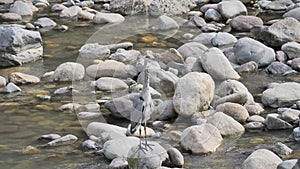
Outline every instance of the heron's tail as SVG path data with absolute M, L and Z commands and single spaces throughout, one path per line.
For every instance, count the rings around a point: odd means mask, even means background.
M 140 123 L 132 121 L 131 123 L 130 130 L 130 134 L 134 134 L 138 128 L 139 125 L 138 124 Z

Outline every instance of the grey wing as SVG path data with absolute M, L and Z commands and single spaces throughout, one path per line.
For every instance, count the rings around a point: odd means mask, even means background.
M 134 108 L 132 112 L 131 113 L 130 119 L 131 121 L 131 125 L 130 132 L 133 133 L 134 133 L 141 122 L 142 122 L 143 115 L 142 111 L 143 112 L 145 107 L 144 106 L 144 99 L 143 101 L 142 97 L 139 96 L 137 97 L 133 100 L 133 106 Z

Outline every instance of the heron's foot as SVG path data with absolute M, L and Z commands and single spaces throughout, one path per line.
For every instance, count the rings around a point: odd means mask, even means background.
M 149 143 L 142 143 L 142 145 L 144 145 L 144 147 L 146 149 L 147 152 L 149 147 L 150 150 L 153 150 L 153 148 L 152 148 L 153 146 L 156 146 L 154 144 L 149 144 Z M 151 146 L 152 146 L 152 147 Z

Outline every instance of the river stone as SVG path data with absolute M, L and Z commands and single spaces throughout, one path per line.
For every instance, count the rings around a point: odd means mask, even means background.
M 11 73 L 8 77 L 9 81 L 14 83 L 15 84 L 19 85 L 30 84 L 35 84 L 40 82 L 40 79 L 38 77 L 31 75 L 26 74 L 19 72 L 13 72 L 15 73 Z
M 18 86 L 11 82 L 6 85 L 8 86 L 5 86 L 1 92 L 6 93 L 18 92 L 22 91 Z
M 128 163 L 124 158 L 118 157 L 114 159 L 113 159 L 109 165 L 109 169 L 124 169 L 128 168 Z
M 202 18 L 202 17 L 195 15 L 197 16 L 192 16 L 190 19 L 189 23 L 187 23 L 193 27 L 194 26 L 195 26 L 200 28 L 205 25 L 207 24 L 205 20 L 205 19 Z
M 184 59 L 180 53 L 179 51 L 174 48 L 171 48 L 169 49 L 164 52 L 160 54 L 156 57 L 157 59 L 157 60 L 161 61 L 166 64 L 170 63 L 168 62 L 184 63 Z
M 167 152 L 169 156 L 169 158 L 172 164 L 176 167 L 182 167 L 184 164 L 184 158 L 180 151 L 177 149 L 173 147 L 171 148 L 167 151 Z
M 218 4 L 218 9 L 223 17 L 227 19 L 232 18 L 239 15 L 247 15 L 247 9 L 244 4 L 240 1 L 234 0 L 230 0 L 228 1 L 223 1 Z
M 295 82 L 285 82 L 287 83 L 278 84 L 273 87 L 268 89 L 263 92 L 262 101 L 263 104 L 267 106 L 274 107 L 272 108 L 285 107 L 291 106 L 294 104 L 299 100 L 300 100 L 300 93 L 297 91 L 300 91 L 300 84 Z
M 292 109 L 288 108 L 279 108 L 278 111 L 279 114 L 281 110 L 281 118 L 286 121 L 289 122 L 294 123 L 292 122 L 297 122 L 299 120 L 300 112 L 299 110 Z
M 174 109 L 179 115 L 190 116 L 194 113 L 200 111 L 207 110 L 209 107 L 214 95 L 215 84 L 211 76 L 205 73 L 192 72 L 187 74 L 178 80 L 176 86 L 175 92 L 173 98 Z
M 196 42 L 197 42 L 202 44 L 208 47 L 212 47 L 213 46 L 212 44 L 212 40 L 216 35 L 218 33 L 213 32 L 209 33 L 205 33 L 205 32 L 197 36 L 191 41 Z M 204 47 L 204 50 L 207 50 L 207 48 L 205 49 Z
M 129 168 L 144 168 L 155 169 L 161 167 L 163 161 L 165 161 L 168 157 L 168 155 L 166 151 L 161 145 L 156 142 L 152 142 L 148 142 L 150 145 L 152 149 L 147 148 L 147 149 L 143 151 L 138 144 L 135 146 L 129 151 L 127 160 L 129 165 Z
M 67 8 L 67 7 L 62 4 L 53 4 L 51 8 L 51 11 L 54 12 L 59 12 Z
M 293 129 L 293 137 L 295 141 L 299 142 L 300 140 L 300 127 L 297 127 Z
M 114 139 L 116 139 L 126 137 L 126 133 L 127 129 L 125 128 L 114 125 L 109 124 L 105 123 L 96 122 L 92 122 L 87 126 L 86 131 L 87 135 L 89 136 L 93 135 L 98 137 L 102 135 L 104 133 L 108 133 L 109 136 L 108 137 L 109 140 Z
M 213 37 L 212 42 L 213 46 L 221 48 L 229 47 L 233 46 L 234 43 L 237 42 L 237 38 L 231 34 L 226 32 L 218 32 L 214 38 Z
M 0 88 L 7 86 L 6 85 L 6 79 L 4 77 L 0 76 Z
M 119 79 L 110 77 L 104 77 L 100 78 L 96 81 L 97 85 L 97 87 L 99 90 L 106 91 L 110 91 L 123 90 L 128 88 L 128 85 L 123 81 Z
M 261 40 L 270 45 L 275 47 L 279 47 L 284 44 L 288 42 L 300 42 L 300 30 L 298 29 L 297 29 L 300 25 L 299 21 L 293 18 L 289 17 L 278 21 L 268 27 L 266 26 L 256 26 L 251 29 L 251 33 L 259 40 Z
M 292 60 L 291 65 L 292 68 L 297 71 L 300 72 L 300 58 L 296 58 Z
M 139 145 L 140 139 L 135 137 L 123 137 L 125 138 L 121 138 L 110 140 L 104 143 L 103 150 L 104 150 L 104 154 L 106 158 L 111 160 L 119 157 L 123 158 L 127 158 L 128 156 L 128 154 L 133 147 Z
M 139 58 L 143 57 L 142 56 L 140 51 L 134 50 L 117 49 L 117 51 L 109 56 L 109 59 L 115 60 L 121 62 L 125 64 L 135 64 Z
M 276 144 L 271 148 L 273 152 L 277 154 L 279 157 L 284 158 L 285 158 L 292 154 L 293 150 L 284 144 L 280 142 L 276 142 L 278 143 L 274 143 Z
M 246 105 L 245 106 L 250 116 L 251 115 L 257 115 L 261 114 L 264 110 L 263 106 L 261 104 L 257 103 L 253 103 L 255 102 L 251 103 Z
M 221 14 L 215 9 L 209 8 L 211 9 L 209 9 L 206 11 L 204 16 L 206 20 L 219 22 L 220 21 L 223 19 Z
M 157 28 L 160 30 L 164 31 L 174 29 L 179 29 L 179 25 L 178 24 L 175 20 L 170 17 L 166 15 L 162 15 L 158 17 L 157 22 Z
M 80 10 L 77 16 L 78 19 L 81 20 L 88 21 L 92 21 L 94 18 L 95 14 L 92 13 L 84 10 L 81 11 Z
M 181 46 L 177 49 L 184 59 L 185 59 L 189 57 L 195 57 L 197 58 L 203 54 L 208 48 L 202 44 L 197 42 L 188 42 L 190 43 L 185 43 L 185 44 Z
M 97 112 L 98 113 L 94 112 L 81 112 L 77 114 L 78 119 L 89 120 L 97 119 L 98 118 L 102 117 L 102 114 Z
M 51 141 L 46 144 L 48 146 L 56 146 L 69 145 L 75 143 L 78 139 L 75 135 L 69 134 L 67 135 L 66 135 Z
M 254 132 L 263 131 L 263 130 L 265 127 L 263 123 L 262 122 L 258 122 L 254 121 L 255 122 L 250 122 L 244 125 L 245 129 L 250 132 Z
M 299 22 L 300 20 L 300 9 L 298 6 L 297 8 L 287 11 L 289 12 L 284 13 L 282 17 L 284 18 L 291 17 L 297 19 Z
M 100 146 L 95 141 L 91 140 L 84 140 L 86 141 L 82 142 L 82 148 L 87 151 L 90 150 L 96 150 L 100 149 Z
M 5 13 L 2 15 L 1 16 L 2 21 L 10 22 L 17 21 L 21 21 L 22 19 L 21 15 L 14 13 Z
M 287 122 L 283 120 L 278 117 L 280 115 L 276 114 L 268 114 L 265 119 L 264 123 L 269 130 L 274 130 L 285 129 L 289 129 L 293 127 L 292 125 Z
M 279 75 L 277 74 L 285 75 L 290 73 L 295 72 L 291 67 L 281 62 L 275 62 L 271 63 L 265 70 L 267 70 L 265 71 L 271 74 L 275 74 Z
M 250 31 L 252 27 L 258 25 L 262 26 L 263 24 L 263 20 L 261 18 L 254 16 L 249 16 L 239 15 L 241 16 L 234 17 L 230 22 L 230 24 L 231 28 L 237 31 L 248 32 Z
M 13 25 L 1 25 L 0 28 L 1 39 L 0 44 L 0 68 L 20 65 L 40 59 L 43 53 L 42 43 L 42 39 L 40 33 L 36 31 L 32 31 L 20 28 L 19 26 Z
M 60 138 L 61 138 L 61 136 L 57 134 L 45 134 L 47 135 L 43 135 L 38 139 L 50 140 L 54 140 Z
M 126 19 L 123 16 L 117 13 L 104 13 L 100 12 L 96 14 L 93 19 L 93 23 L 99 24 L 114 23 L 120 23 L 124 21 Z
M 198 59 L 199 58 L 193 57 L 189 57 L 187 58 L 186 58 L 183 69 L 179 72 L 183 75 L 184 75 L 191 72 L 202 72 L 203 70 L 202 66 Z
M 242 64 L 246 63 L 250 61 L 254 61 L 257 63 L 258 67 L 260 67 L 268 65 L 274 61 L 275 61 L 275 53 L 273 49 L 266 46 L 260 42 L 250 38 L 246 37 L 240 39 L 235 43 L 234 48 L 234 54 L 236 55 L 238 63 Z
M 209 123 L 213 125 L 217 128 L 218 128 L 222 136 L 237 135 L 241 135 L 244 133 L 245 129 L 242 125 L 231 117 L 221 112 L 218 112 L 214 114 L 207 119 L 207 123 Z
M 246 120 L 249 122 L 264 122 L 265 121 L 264 117 L 257 115 L 253 115 L 251 116 Z
M 156 109 L 159 114 L 158 120 L 167 120 L 177 117 L 178 114 L 176 112 L 174 108 L 173 101 L 174 100 L 167 100 L 163 102 L 158 105 Z
M 11 5 L 9 11 L 10 13 L 14 13 L 18 14 L 22 16 L 32 16 L 33 14 L 33 12 L 29 4 L 25 2 L 21 1 L 15 1 L 15 3 Z
M 97 64 L 95 64 L 91 65 L 86 68 L 87 75 L 93 78 L 108 77 L 112 77 L 119 78 L 123 79 L 130 78 L 134 77 L 137 73 L 131 74 L 131 73 L 128 67 L 123 63 L 113 60 L 104 60 L 106 61 L 102 61 Z
M 233 68 L 227 58 L 220 49 L 214 47 L 209 49 L 200 57 L 201 66 L 202 65 L 204 70 L 209 74 L 211 75 L 213 79 L 220 80 L 234 79 L 236 80 L 240 79 L 240 77 L 236 71 Z
M 265 9 L 270 10 L 279 11 L 283 10 L 283 11 L 287 9 L 288 7 L 289 6 L 294 4 L 292 0 L 274 0 L 276 1 L 272 1 L 265 6 Z
M 101 60 L 106 59 L 108 58 L 110 53 L 110 49 L 106 46 L 102 45 L 100 45 L 97 43 L 89 43 L 91 44 L 86 44 L 82 46 L 79 50 L 79 54 L 78 59 L 80 62 L 81 63 L 85 63 L 89 62 L 89 63 L 94 60 L 97 59 Z
M 281 50 L 285 53 L 286 53 L 289 59 L 300 58 L 300 44 L 296 42 L 288 42 L 286 43 L 281 46 Z
M 15 0 L 0 0 L 0 4 L 12 4 L 14 1 Z
M 80 63 L 70 62 L 65 62 L 67 63 L 60 64 L 56 69 L 53 75 L 53 80 L 56 81 L 66 81 L 81 80 L 83 79 L 85 74 L 85 70 L 83 66 L 84 65 L 78 64 Z
M 246 73 L 257 72 L 258 70 L 258 66 L 256 62 L 252 61 L 245 63 L 235 68 L 236 71 L 240 74 Z
M 37 19 L 34 23 L 34 25 L 39 27 L 40 28 L 53 28 L 57 25 L 56 22 L 55 23 L 52 19 L 45 17 L 44 17 Z
M 60 13 L 59 16 L 65 18 L 76 18 L 79 12 L 83 11 L 82 10 L 80 7 L 76 6 L 71 6 L 71 7 L 63 9 Z
M 69 103 L 62 105 L 59 109 L 63 111 L 71 111 L 72 112 L 79 109 L 79 107 L 80 109 L 82 105 L 81 105 L 77 103 Z
M 242 165 L 242 169 L 263 169 L 273 169 L 277 168 L 278 164 L 280 164 L 282 161 L 277 155 L 270 151 L 266 149 L 259 149 L 255 151 L 249 156 L 247 158 L 243 163 Z
M 294 166 L 295 166 L 298 160 L 296 159 L 292 159 L 290 160 L 286 160 L 280 163 L 277 167 L 277 169 L 292 169 L 293 167 Z
M 190 150 L 193 154 L 206 154 L 211 153 L 216 151 L 219 146 L 220 146 L 223 139 L 221 135 L 219 130 L 214 126 L 210 124 L 206 123 L 206 124 L 192 126 L 185 129 L 182 134 L 181 136 L 180 143 L 183 148 L 188 151 Z
M 226 114 L 232 117 L 237 121 L 241 123 L 244 123 L 247 119 L 249 116 L 249 115 L 245 107 L 241 105 L 240 104 L 227 102 L 228 103 L 221 104 L 216 107 L 216 111 L 225 113 Z

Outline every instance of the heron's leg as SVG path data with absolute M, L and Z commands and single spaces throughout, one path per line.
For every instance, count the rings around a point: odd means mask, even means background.
M 150 150 L 152 150 L 154 149 L 150 147 L 155 145 L 149 144 L 148 145 L 147 138 L 146 126 L 146 122 L 145 121 L 143 128 L 144 126 L 145 140 L 145 148 L 147 151 L 149 147 Z

